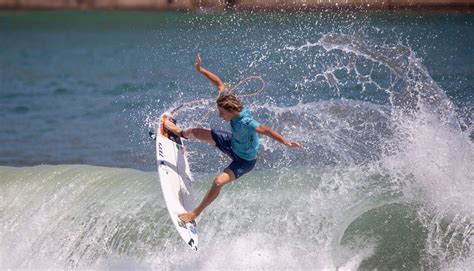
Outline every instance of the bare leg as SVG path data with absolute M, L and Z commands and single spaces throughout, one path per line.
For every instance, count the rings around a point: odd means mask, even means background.
M 168 120 L 164 124 L 166 128 L 172 132 L 177 135 L 182 135 L 187 138 L 191 138 L 196 139 L 207 142 L 208 143 L 212 145 L 216 145 L 211 135 L 211 131 L 210 129 L 200 128 L 190 128 L 183 131 L 182 129 L 178 127 L 173 123 Z
M 179 217 L 183 222 L 188 222 L 194 219 L 201 214 L 202 211 L 217 198 L 219 194 L 221 189 L 224 185 L 229 183 L 235 180 L 234 172 L 226 168 L 223 172 L 216 176 L 211 187 L 205 196 L 200 204 L 194 209 L 191 212 L 180 214 Z
M 210 129 L 202 128 L 189 128 L 183 132 L 183 135 L 188 138 L 192 138 L 207 142 L 208 143 L 212 145 L 215 145 L 215 142 L 212 137 Z

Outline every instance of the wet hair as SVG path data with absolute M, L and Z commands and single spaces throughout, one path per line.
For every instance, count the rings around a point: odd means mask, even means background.
M 221 91 L 218 96 L 216 102 L 218 106 L 228 111 L 232 111 L 241 112 L 243 109 L 243 103 L 234 95 L 226 91 Z

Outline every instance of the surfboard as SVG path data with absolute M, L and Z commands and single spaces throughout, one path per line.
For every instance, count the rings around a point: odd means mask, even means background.
M 192 178 L 187 156 L 186 150 L 180 137 L 165 129 L 162 124 L 168 119 L 174 123 L 176 123 L 170 113 L 167 112 L 161 115 L 159 123 L 155 129 L 156 141 L 156 153 L 160 185 L 169 214 L 174 225 L 179 234 L 182 238 L 193 250 L 197 251 L 198 247 L 198 242 L 197 225 L 195 220 L 185 223 L 177 217 L 180 214 L 191 210 L 194 206 L 194 192 L 192 186 Z

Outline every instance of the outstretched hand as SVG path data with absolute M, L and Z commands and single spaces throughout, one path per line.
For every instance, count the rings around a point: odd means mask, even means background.
M 303 146 L 303 145 L 295 141 L 287 141 L 285 144 L 286 146 L 291 147 L 295 147 L 302 148 Z
M 200 71 L 201 67 L 201 61 L 200 54 L 198 53 L 195 60 L 195 67 L 197 71 Z

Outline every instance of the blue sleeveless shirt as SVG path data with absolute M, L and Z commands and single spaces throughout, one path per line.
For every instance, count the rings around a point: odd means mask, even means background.
M 261 124 L 253 118 L 245 106 L 242 111 L 238 117 L 230 122 L 232 133 L 231 145 L 232 149 L 236 155 L 243 159 L 250 161 L 256 159 L 259 147 L 259 138 L 256 132 L 256 128 Z

